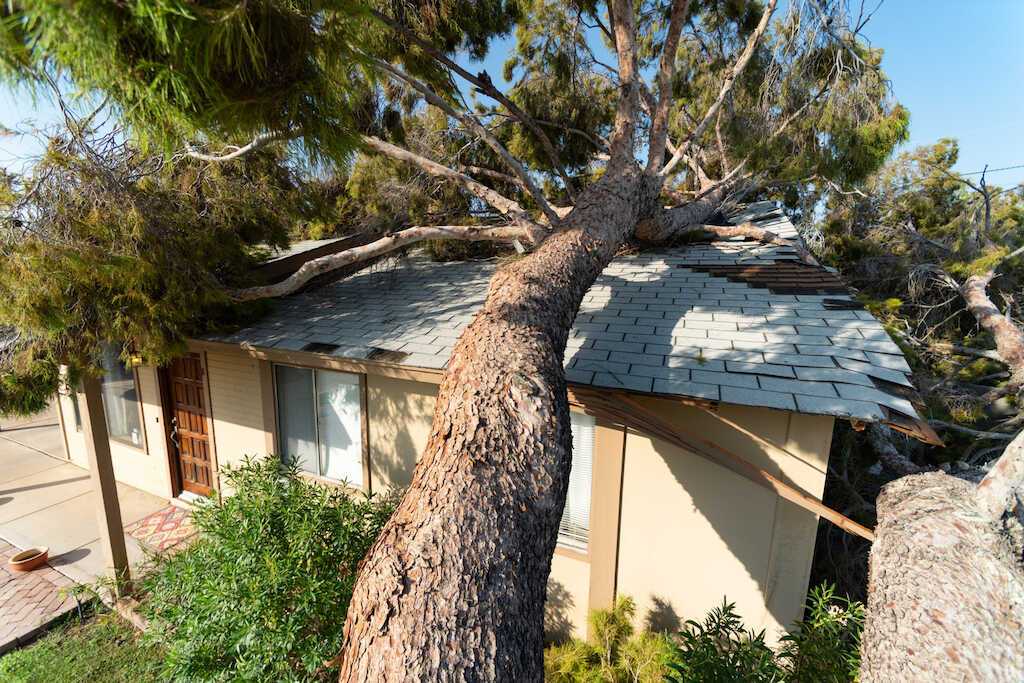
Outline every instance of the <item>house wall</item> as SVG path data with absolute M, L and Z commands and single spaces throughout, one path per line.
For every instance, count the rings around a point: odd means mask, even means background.
M 808 581 L 817 525 L 816 517 L 725 468 L 675 446 L 599 421 L 596 429 L 590 540 L 586 553 L 559 548 L 553 558 L 546 622 L 551 637 L 585 636 L 588 610 L 609 606 L 618 594 L 636 599 L 638 626 L 676 630 L 685 619 L 701 617 L 725 598 L 734 603 L 749 627 L 766 630 L 772 642 L 800 615 Z M 643 401 L 680 428 L 710 440 L 816 497 L 822 494 L 834 419 L 772 410 L 723 405 L 717 414 L 782 447 L 768 447 L 700 410 L 672 400 L 652 398 Z M 258 357 L 244 350 L 200 347 L 206 364 L 216 465 L 238 464 L 246 455 L 262 456 L 274 452 L 276 422 L 271 360 L 360 371 L 293 355 Z M 429 439 L 437 384 L 366 372 L 366 414 L 369 449 L 369 486 L 374 492 L 409 484 L 416 460 Z M 148 449 L 146 453 L 114 443 L 112 447 L 117 479 L 161 495 L 171 494 L 155 370 L 139 368 Z M 72 424 L 67 433 L 72 460 L 85 465 L 84 442 Z M 72 416 L 69 399 L 61 398 L 62 414 Z
M 617 593 L 635 598 L 639 620 L 647 627 L 676 630 L 686 619 L 698 619 L 725 599 L 735 604 L 749 628 L 764 630 L 772 643 L 800 616 L 808 582 L 817 524 L 816 517 L 735 473 L 690 452 L 630 431 L 627 435 L 621 503 L 619 560 L 616 581 Z M 720 406 L 720 414 L 758 435 L 784 447 L 787 452 L 765 446 L 699 410 L 652 398 L 644 402 L 683 429 L 714 442 L 818 498 L 822 494 L 833 418 L 727 405 Z
M 409 486 L 414 467 L 429 438 L 432 423 L 437 386 L 429 383 L 372 375 L 367 375 L 367 404 L 372 490 L 381 491 L 388 488 Z
M 141 406 L 144 437 L 142 447 L 135 447 L 111 439 L 110 443 L 111 456 L 116 480 L 159 496 L 171 497 L 171 484 L 163 420 L 163 415 L 156 369 L 150 366 L 140 366 L 136 368 L 137 384 Z M 58 395 L 60 422 L 64 430 L 69 460 L 84 468 L 89 467 L 84 432 L 75 429 L 73 399 L 68 395 Z M 84 394 L 78 394 L 79 405 L 85 407 Z

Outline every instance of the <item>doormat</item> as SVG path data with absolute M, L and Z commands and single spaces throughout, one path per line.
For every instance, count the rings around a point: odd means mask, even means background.
M 191 538 L 196 532 L 189 511 L 174 505 L 169 506 L 151 514 L 126 528 L 127 532 L 138 541 L 153 550 L 163 552 Z

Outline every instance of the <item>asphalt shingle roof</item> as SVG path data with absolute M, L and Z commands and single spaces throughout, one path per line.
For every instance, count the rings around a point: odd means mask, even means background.
M 845 293 L 813 293 L 830 271 L 802 264 L 793 249 L 756 243 L 740 238 L 615 258 L 584 297 L 565 355 L 567 379 L 572 383 L 849 418 L 870 422 L 918 421 L 909 366 L 880 323 Z M 484 299 L 491 274 L 497 266 L 493 261 L 435 263 L 412 257 L 396 269 L 362 271 L 342 281 L 276 302 L 274 311 L 252 327 L 208 339 L 267 348 L 319 351 L 354 360 L 375 359 L 406 366 L 439 369 L 445 367 L 456 341 Z M 800 239 L 791 222 L 772 206 L 761 204 L 731 218 L 734 224 L 749 220 L 787 239 Z M 794 288 L 793 270 L 801 268 L 818 279 Z M 780 272 L 778 287 L 771 280 L 774 271 Z

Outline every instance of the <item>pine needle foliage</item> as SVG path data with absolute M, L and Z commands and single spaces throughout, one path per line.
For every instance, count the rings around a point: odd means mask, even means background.
M 9 79 L 33 83 L 49 70 L 68 76 L 79 90 L 108 96 L 136 135 L 168 152 L 180 148 L 183 142 L 202 136 L 216 140 L 251 138 L 259 134 L 302 129 L 311 155 L 344 157 L 355 145 L 354 123 L 366 88 L 351 41 L 360 25 L 361 10 L 355 2 L 246 2 L 166 0 L 64 3 L 24 0 L 15 3 L 2 24 L 2 62 Z M 324 4 L 335 9 L 331 22 L 322 26 Z
M 669 650 L 668 640 L 663 635 L 644 631 L 636 634 L 632 625 L 636 609 L 634 600 L 622 595 L 611 609 L 592 610 L 589 616 L 590 636 L 587 641 L 573 639 L 566 643 L 549 646 L 545 652 L 545 680 L 554 683 L 653 683 L 662 681 L 666 672 L 665 664 Z
M 80 91 L 106 96 L 141 143 L 153 143 L 169 154 L 190 140 L 240 143 L 266 134 L 298 139 L 309 159 L 344 162 L 359 145 L 359 136 L 371 122 L 378 76 L 367 68 L 367 57 L 404 61 L 410 71 L 434 83 L 440 91 L 452 93 L 451 84 L 433 61 L 395 38 L 395 33 L 372 14 L 383 10 L 408 30 L 447 52 L 462 48 L 481 58 L 492 35 L 508 32 L 518 13 L 516 2 L 453 0 L 386 1 L 326 0 L 147 0 L 59 3 L 48 0 L 22 0 L 6 4 L 0 23 L 0 75 L 16 83 L 43 84 L 47 75 L 68 77 Z
M 210 328 L 241 320 L 260 306 L 240 306 L 231 300 L 227 289 L 253 281 L 253 269 L 268 246 L 284 246 L 303 203 L 290 200 L 302 184 L 272 149 L 265 149 L 239 163 L 212 166 L 182 159 L 170 164 L 107 136 L 105 146 L 84 144 L 73 137 L 53 140 L 45 156 L 26 182 L 18 185 L 3 208 L 0 236 L 0 323 L 16 337 L 0 362 L 0 412 L 30 412 L 57 388 L 59 363 L 85 370 L 99 367 L 99 349 L 112 343 L 126 360 L 134 355 L 149 363 L 160 364 L 184 350 L 184 340 Z

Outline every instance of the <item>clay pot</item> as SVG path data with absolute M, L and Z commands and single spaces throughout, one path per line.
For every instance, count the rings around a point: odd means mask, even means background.
M 8 567 L 15 572 L 27 572 L 33 570 L 46 563 L 48 559 L 48 548 L 31 548 L 20 552 L 12 556 L 8 561 Z

